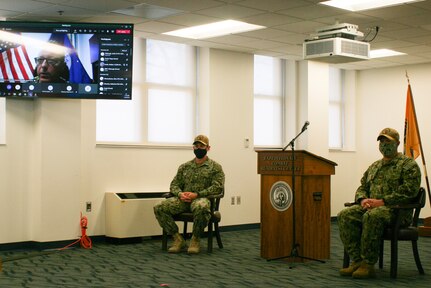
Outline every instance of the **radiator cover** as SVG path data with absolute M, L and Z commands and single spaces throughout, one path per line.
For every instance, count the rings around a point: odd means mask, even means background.
M 154 215 L 153 206 L 164 199 L 162 196 L 163 192 L 121 192 L 117 193 L 113 192 L 107 192 L 105 195 L 105 205 L 106 209 L 105 214 L 105 230 L 107 237 L 116 238 L 124 238 L 150 236 L 161 235 L 162 231 Z

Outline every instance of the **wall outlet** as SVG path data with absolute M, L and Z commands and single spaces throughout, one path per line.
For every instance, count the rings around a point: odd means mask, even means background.
M 86 212 L 91 212 L 92 207 L 92 203 L 90 202 L 86 202 Z
M 240 205 L 241 203 L 241 196 L 236 196 L 236 201 L 237 205 Z
M 235 198 L 233 195 L 231 198 L 231 205 L 235 205 Z

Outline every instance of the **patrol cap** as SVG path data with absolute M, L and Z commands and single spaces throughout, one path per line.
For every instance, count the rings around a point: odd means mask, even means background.
M 195 137 L 193 144 L 194 146 L 196 143 L 200 143 L 206 146 L 210 145 L 209 144 L 209 140 L 207 136 L 203 135 L 199 135 Z
M 377 138 L 377 141 L 379 141 L 381 137 L 384 137 L 390 140 L 394 141 L 399 142 L 399 134 L 395 129 L 391 128 L 386 128 L 382 130 Z

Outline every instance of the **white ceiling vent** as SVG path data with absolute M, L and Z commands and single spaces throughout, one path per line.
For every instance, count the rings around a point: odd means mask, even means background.
M 326 39 L 308 41 L 303 44 L 303 54 L 305 60 L 312 60 L 336 64 L 339 63 L 346 63 L 350 62 L 368 60 L 370 47 L 369 43 L 337 37 Z

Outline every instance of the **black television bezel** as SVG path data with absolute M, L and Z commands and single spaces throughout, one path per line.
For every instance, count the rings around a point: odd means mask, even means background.
M 55 92 L 47 93 L 39 92 L 36 96 L 23 93 L 6 94 L 6 85 L 28 85 L 30 81 L 0 81 L 0 97 L 19 99 L 59 98 L 66 99 L 95 99 L 118 100 L 132 100 L 132 94 L 133 58 L 133 47 L 134 27 L 134 23 L 128 23 L 74 22 L 70 21 L 58 22 L 17 21 L 0 21 L 0 31 L 9 31 L 27 33 L 53 33 L 55 28 L 57 33 L 74 34 L 93 34 L 108 37 L 114 35 L 124 35 L 120 33 L 105 33 L 101 31 L 109 29 L 125 29 L 129 31 L 126 35 L 129 40 L 128 52 L 130 52 L 127 60 L 128 70 L 122 77 L 128 79 L 123 82 L 127 84 L 128 94 L 123 93 L 119 95 L 107 93 L 99 94 L 101 81 L 98 79 L 92 84 L 97 86 L 96 93 L 92 94 L 70 93 L 59 93 Z M 66 83 L 68 86 L 81 84 L 83 83 Z M 58 85 L 58 83 L 47 83 L 49 84 Z M 65 29 L 62 31 L 59 29 Z

